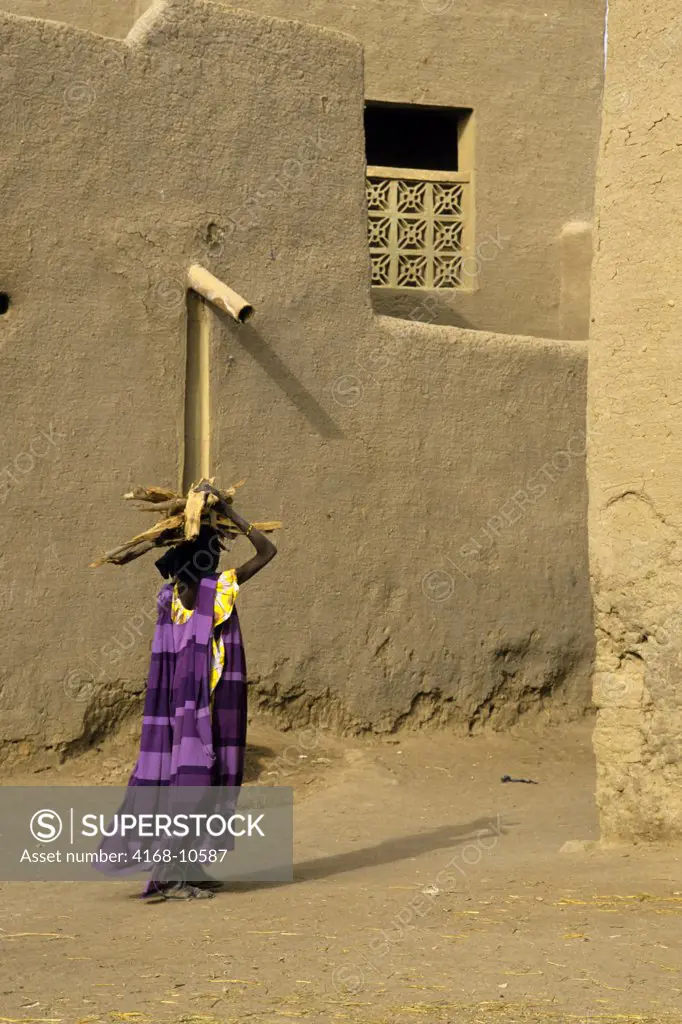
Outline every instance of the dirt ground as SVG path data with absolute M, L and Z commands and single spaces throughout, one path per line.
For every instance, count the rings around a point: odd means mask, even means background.
M 295 882 L 278 886 L 236 886 L 209 901 L 143 904 L 131 897 L 140 889 L 138 883 L 3 883 L 0 887 L 0 1021 L 64 1024 L 225 1024 L 245 1020 L 275 1024 L 298 1019 L 311 1022 L 501 1024 L 512 1022 L 682 1022 L 682 879 L 679 849 L 600 849 L 589 845 L 560 853 L 566 841 L 597 839 L 590 723 L 579 726 L 464 739 L 441 732 L 343 743 L 322 736 L 285 734 L 255 724 L 250 732 L 249 780 L 295 786 Z M 3 783 L 125 782 L 135 756 L 132 733 L 57 770 L 3 779 Z M 503 774 L 535 779 L 539 785 L 501 784 Z

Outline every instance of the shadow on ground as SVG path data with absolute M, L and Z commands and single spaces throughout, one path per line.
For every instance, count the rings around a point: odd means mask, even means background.
M 294 882 L 281 882 L 257 881 L 228 883 L 229 889 L 244 892 L 264 888 L 278 888 L 288 885 L 315 881 L 370 867 L 379 867 L 413 858 L 442 849 L 454 849 L 469 842 L 485 840 L 486 846 L 506 833 L 516 822 L 501 822 L 497 816 L 490 815 L 463 825 L 445 825 L 430 831 L 387 839 L 375 845 L 328 856 L 310 859 L 294 865 Z
M 245 758 L 244 783 L 257 783 L 262 777 L 264 773 L 276 756 L 275 751 L 271 748 L 264 746 L 256 746 L 248 745 L 246 749 Z

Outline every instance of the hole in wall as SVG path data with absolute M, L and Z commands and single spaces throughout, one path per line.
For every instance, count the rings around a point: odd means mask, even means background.
M 8 311 L 10 307 L 10 299 L 9 295 L 5 292 L 0 292 L 0 316 L 5 315 Z

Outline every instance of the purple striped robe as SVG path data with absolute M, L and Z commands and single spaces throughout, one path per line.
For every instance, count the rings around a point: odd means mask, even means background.
M 155 810 L 155 798 L 147 799 L 139 787 L 234 787 L 234 793 L 222 807 L 227 812 L 233 810 L 243 777 L 247 719 L 247 690 L 246 667 L 238 615 L 235 607 L 222 627 L 225 658 L 222 674 L 212 696 L 210 692 L 210 667 L 214 606 L 218 574 L 210 574 L 200 580 L 194 612 L 184 624 L 173 624 L 171 616 L 173 584 L 164 584 L 158 596 L 158 612 L 145 700 L 139 757 L 128 784 L 128 794 L 119 812 L 149 813 Z M 144 848 L 153 849 L 155 844 L 114 836 L 104 840 L 99 848 L 107 852 L 126 851 L 128 867 L 120 866 L 119 871 L 141 870 L 141 861 L 134 862 L 131 854 Z M 189 796 L 164 802 L 163 810 L 196 811 Z M 218 844 L 223 848 L 233 848 L 233 839 L 225 835 Z M 158 881 L 149 883 L 144 896 L 160 888 Z M 102 870 L 117 871 L 114 866 Z
M 225 656 L 223 672 L 211 702 L 210 685 L 210 666 L 214 605 L 218 574 L 212 574 L 201 579 L 194 611 L 186 623 L 177 626 L 171 620 L 172 584 L 163 585 L 158 598 L 158 618 L 152 646 L 151 663 L 146 694 L 139 758 L 128 785 L 241 786 L 243 774 L 246 727 L 246 667 L 238 616 L 235 607 L 222 627 Z

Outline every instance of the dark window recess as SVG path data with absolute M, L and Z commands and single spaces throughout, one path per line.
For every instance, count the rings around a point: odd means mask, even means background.
M 458 135 L 462 124 L 471 112 L 465 109 L 393 104 L 368 101 L 365 107 L 366 160 L 369 165 L 412 168 L 439 171 L 458 171 Z
M 10 299 L 8 294 L 4 292 L 0 292 L 0 315 L 4 315 L 8 312 L 10 305 Z

